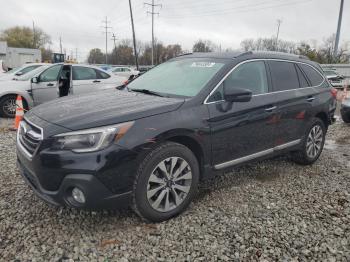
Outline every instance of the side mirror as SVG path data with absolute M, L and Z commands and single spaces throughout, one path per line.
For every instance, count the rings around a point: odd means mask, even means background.
M 252 97 L 252 93 L 250 90 L 241 88 L 225 87 L 224 88 L 224 97 L 225 101 L 230 102 L 248 102 L 250 101 Z
M 38 77 L 34 77 L 31 79 L 31 83 L 38 83 L 39 81 Z
M 19 76 L 23 75 L 23 73 L 22 72 L 18 72 L 14 75 Z

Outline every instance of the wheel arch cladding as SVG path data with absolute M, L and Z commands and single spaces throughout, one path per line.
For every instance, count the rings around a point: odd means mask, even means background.
M 201 179 L 203 174 L 204 168 L 204 153 L 202 148 L 198 142 L 194 139 L 190 137 L 181 135 L 180 136 L 176 136 L 168 138 L 167 140 L 170 141 L 181 144 L 185 146 L 190 150 L 192 151 L 192 152 L 195 156 L 198 162 L 199 166 L 200 173 L 200 177 Z
M 323 122 L 326 128 L 328 128 L 329 124 L 329 122 L 327 114 L 324 112 L 320 112 L 316 114 L 315 117 L 321 119 Z

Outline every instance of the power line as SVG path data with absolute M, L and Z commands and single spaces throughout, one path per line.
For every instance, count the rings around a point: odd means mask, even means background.
M 310 0 L 296 1 L 287 3 L 271 5 L 267 6 L 263 6 L 259 8 L 254 8 L 257 6 L 262 5 L 276 1 L 277 0 L 273 0 L 264 3 L 241 6 L 235 8 L 222 10 L 214 10 L 211 12 L 197 14 L 186 16 L 183 15 L 169 16 L 164 19 L 178 19 L 195 18 L 199 18 L 205 16 L 209 16 L 225 14 L 241 13 L 245 13 L 253 11 L 254 12 L 272 8 L 282 7 L 287 6 L 301 4 L 305 4 L 314 0 Z
M 162 7 L 162 5 L 160 4 L 156 4 L 155 5 L 154 0 L 151 1 L 153 2 L 149 3 L 144 3 L 144 5 L 147 5 L 151 7 L 151 12 L 147 11 L 147 14 L 151 14 L 152 18 L 152 67 L 154 64 L 154 16 L 155 14 L 159 15 L 159 12 L 155 12 L 154 8 L 159 6 Z
M 111 32 L 107 31 L 112 28 L 109 26 L 108 25 L 110 24 L 110 20 L 109 22 L 106 15 L 104 22 L 103 20 L 102 23 L 105 25 L 103 26 L 105 30 L 104 34 L 105 32 L 105 43 L 106 47 L 105 45 L 106 50 L 105 57 L 105 63 L 108 64 L 108 43 L 107 45 L 108 39 L 108 34 Z

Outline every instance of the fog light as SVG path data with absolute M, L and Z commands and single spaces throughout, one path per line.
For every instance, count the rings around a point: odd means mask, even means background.
M 85 201 L 85 196 L 83 192 L 78 188 L 74 187 L 76 188 L 73 188 L 72 192 L 72 196 L 74 200 L 81 204 L 84 204 L 86 200 Z

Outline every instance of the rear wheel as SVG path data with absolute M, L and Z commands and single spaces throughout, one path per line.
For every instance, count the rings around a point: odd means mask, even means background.
M 299 164 L 305 165 L 309 165 L 314 163 L 319 157 L 322 152 L 324 146 L 326 133 L 326 128 L 324 122 L 318 118 L 314 118 L 310 127 L 309 127 L 304 139 L 300 150 L 292 153 L 292 157 L 293 161 Z
M 144 219 L 154 222 L 160 222 L 166 220 L 179 214 L 189 205 L 197 190 L 199 175 L 198 161 L 192 152 L 186 147 L 180 144 L 168 142 L 161 145 L 155 149 L 144 159 L 139 168 L 134 185 L 133 196 L 133 208 L 138 215 Z
M 0 114 L 2 117 L 11 118 L 15 117 L 16 111 L 16 95 L 7 95 L 9 96 L 2 97 L 0 100 Z

